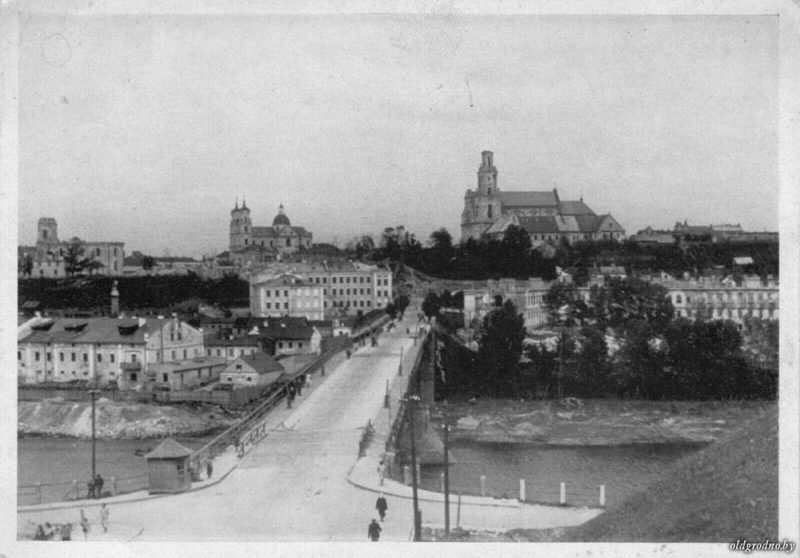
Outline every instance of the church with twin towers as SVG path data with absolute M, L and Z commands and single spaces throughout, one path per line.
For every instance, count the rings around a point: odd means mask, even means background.
M 478 186 L 476 190 L 468 189 L 465 195 L 461 223 L 461 240 L 502 239 L 507 229 L 513 224 L 529 233 L 533 247 L 546 243 L 554 244 L 564 241 L 571 243 L 578 241 L 622 241 L 626 238 L 625 229 L 609 214 L 596 214 L 584 201 L 582 197 L 578 200 L 561 200 L 556 188 L 550 191 L 504 191 L 499 186 L 497 169 L 494 164 L 493 151 L 482 151 L 481 164 L 477 172 Z
M 279 204 L 278 213 L 274 218 L 271 226 L 253 226 L 251 218 L 251 212 L 244 199 L 240 207 L 237 199 L 231 214 L 229 241 L 230 260 L 239 265 L 256 264 L 265 263 L 279 259 L 284 255 L 308 249 L 312 246 L 313 234 L 301 226 L 293 226 L 285 211 L 283 204 Z

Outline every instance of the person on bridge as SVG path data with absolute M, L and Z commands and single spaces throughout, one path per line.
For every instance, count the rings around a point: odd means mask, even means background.
M 378 511 L 380 518 L 381 522 L 384 522 L 386 512 L 388 508 L 388 504 L 382 492 L 376 502 L 376 506 L 375 506 Z
M 376 519 L 373 519 L 368 528 L 368 538 L 373 542 L 379 542 L 380 534 L 382 530 Z
M 212 461 L 209 459 L 207 462 L 206 467 L 207 479 L 211 479 L 213 472 L 213 468 Z
M 103 503 L 100 510 L 99 514 L 100 518 L 100 522 L 104 532 L 108 532 L 109 509 L 105 503 Z
M 88 520 L 83 509 L 80 509 L 80 525 L 84 535 L 85 541 L 88 537 L 88 533 L 90 529 Z

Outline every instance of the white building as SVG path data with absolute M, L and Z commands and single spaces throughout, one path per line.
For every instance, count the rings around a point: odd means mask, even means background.
M 291 274 L 283 274 L 276 277 L 260 275 L 250 280 L 250 306 L 251 314 L 256 317 L 278 317 L 282 316 L 303 317 L 309 320 L 323 320 L 325 311 L 324 289 L 321 285 L 299 275 Z
M 272 357 L 264 353 L 255 353 L 234 360 L 227 364 L 220 376 L 220 384 L 225 385 L 233 385 L 237 387 L 267 385 L 277 380 L 284 371 L 284 367 Z
M 200 331 L 177 319 L 127 318 L 40 318 L 19 328 L 17 363 L 20 381 L 27 384 L 56 382 L 63 383 L 81 380 L 95 382 L 99 385 L 107 385 L 113 381 L 120 389 L 138 389 L 155 385 L 156 377 L 151 365 L 159 363 L 181 361 L 204 356 L 203 336 Z

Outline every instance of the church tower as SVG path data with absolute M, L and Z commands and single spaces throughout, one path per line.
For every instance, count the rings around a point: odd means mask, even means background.
M 37 247 L 43 251 L 53 250 L 59 243 L 57 232 L 57 223 L 54 217 L 43 217 L 38 220 L 37 227 L 38 231 L 37 240 Z
M 479 239 L 486 229 L 502 215 L 502 204 L 497 183 L 497 170 L 493 163 L 493 152 L 483 150 L 481 164 L 477 173 L 478 179 L 478 186 L 477 191 L 467 190 L 465 197 L 465 207 L 462 213 L 461 236 L 462 242 L 470 238 Z
M 237 201 L 234 208 L 231 212 L 230 235 L 230 249 L 233 250 L 242 248 L 250 244 L 250 240 L 252 232 L 252 223 L 250 217 L 250 211 L 247 207 L 244 199 L 240 209 Z

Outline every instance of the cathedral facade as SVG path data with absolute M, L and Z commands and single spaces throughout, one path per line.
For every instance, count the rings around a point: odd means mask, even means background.
M 241 208 L 236 201 L 235 208 L 231 211 L 230 234 L 230 258 L 236 265 L 243 265 L 268 262 L 280 259 L 282 255 L 297 252 L 311 247 L 313 235 L 303 227 L 292 225 L 281 203 L 271 226 L 253 226 L 250 215 L 250 210 L 243 199 Z
M 582 198 L 577 201 L 561 200 L 556 189 L 549 191 L 501 191 L 498 186 L 498 172 L 493 163 L 493 152 L 484 150 L 478 173 L 478 190 L 467 189 L 461 223 L 461 240 L 476 239 L 502 239 L 509 226 L 514 225 L 523 229 L 530 235 L 532 244 L 536 246 L 545 242 L 555 243 L 563 240 L 570 242 L 585 240 L 605 240 L 620 241 L 625 239 L 625 230 L 610 214 L 598 215 L 585 204 Z

